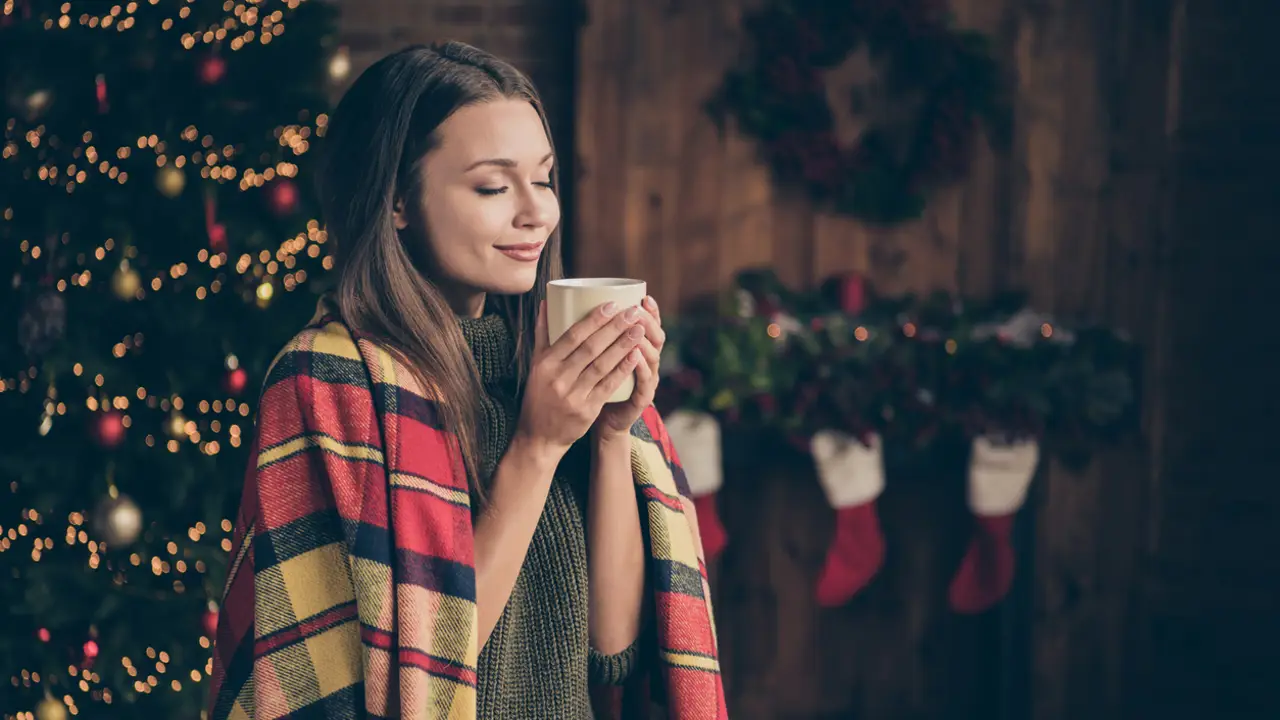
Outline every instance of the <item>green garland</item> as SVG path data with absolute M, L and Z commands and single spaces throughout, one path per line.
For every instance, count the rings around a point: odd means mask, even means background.
M 878 433 L 894 446 L 921 449 L 948 438 L 968 439 L 983 433 L 1008 438 L 1037 437 L 1045 448 L 1070 465 L 1080 466 L 1098 443 L 1120 437 L 1136 428 L 1137 349 L 1121 334 L 1101 327 L 1068 328 L 1027 308 L 1021 296 L 1004 297 L 980 307 L 940 293 L 928 297 L 876 298 L 859 275 L 834 278 L 816 293 L 790 292 L 767 270 L 743 273 L 715 307 L 691 312 L 671 322 L 657 407 L 664 413 L 680 408 L 710 412 L 731 430 L 750 430 L 792 439 L 804 448 L 813 432 L 830 428 L 855 434 Z
M 732 117 L 740 131 L 756 139 L 775 177 L 782 183 L 801 186 L 823 207 L 869 222 L 889 225 L 920 217 L 931 192 L 966 175 L 980 125 L 997 144 L 1006 141 L 1010 116 L 1005 75 L 982 34 L 954 28 L 933 0 L 776 0 L 744 21 L 750 47 L 742 62 L 727 73 L 707 109 L 719 124 Z M 884 97 L 874 101 L 864 98 L 866 88 L 850 88 L 849 111 L 862 118 L 908 115 L 908 119 L 869 125 L 852 147 L 840 147 L 825 85 L 825 74 L 864 47 L 881 71 Z

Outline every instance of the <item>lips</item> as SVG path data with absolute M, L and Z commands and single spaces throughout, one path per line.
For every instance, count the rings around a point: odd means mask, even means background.
M 545 243 L 542 242 L 538 243 L 525 243 L 499 246 L 495 246 L 495 249 L 507 256 L 522 262 L 535 262 L 539 259 Z

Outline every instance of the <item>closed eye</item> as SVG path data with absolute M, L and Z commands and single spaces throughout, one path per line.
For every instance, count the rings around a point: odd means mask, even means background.
M 500 187 L 481 187 L 476 189 L 476 192 L 484 196 L 495 196 L 503 194 L 509 190 L 508 186 Z M 551 180 L 546 181 L 533 183 L 537 186 L 549 189 L 555 189 Z

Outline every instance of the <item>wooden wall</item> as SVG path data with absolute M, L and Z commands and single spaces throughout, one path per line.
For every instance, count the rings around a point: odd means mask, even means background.
M 734 718 L 1085 718 L 1280 717 L 1278 554 L 1269 551 L 1280 516 L 1280 456 L 1274 452 L 1277 342 L 1270 276 L 1280 259 L 1278 190 L 1280 87 L 1269 75 L 1280 3 L 1233 0 L 951 0 L 960 21 L 995 35 L 1020 78 L 1016 141 L 1009 157 L 981 156 L 968 182 L 937 201 L 927 220 L 886 233 L 820 214 L 771 185 L 748 142 L 719 136 L 698 109 L 740 43 L 737 22 L 745 0 L 343 0 L 342 41 L 351 47 L 356 71 L 405 43 L 451 38 L 473 42 L 513 60 L 534 77 L 547 99 L 562 154 L 576 146 L 578 186 L 568 186 L 573 271 L 646 277 L 669 314 L 682 300 L 719 289 L 742 267 L 767 264 L 798 285 L 847 269 L 864 270 L 885 291 L 945 288 L 978 295 L 1009 287 L 1027 287 L 1043 309 L 1126 326 L 1148 349 L 1144 453 L 1112 452 L 1081 478 L 1051 468 L 1039 478 L 1020 520 L 1020 573 L 1013 597 L 1002 610 L 976 618 L 957 618 L 943 608 L 944 589 L 960 553 L 966 528 L 959 468 L 897 468 L 881 504 L 888 544 L 886 568 L 848 607 L 818 612 L 809 595 L 833 521 L 804 458 L 780 451 L 768 467 L 731 467 L 721 501 L 733 544 L 713 572 L 730 705 Z M 572 41 L 579 11 L 586 12 L 576 50 Z
M 1041 473 L 1023 518 L 1021 600 L 980 618 L 958 618 L 944 608 L 945 588 L 966 536 L 960 468 L 901 471 L 881 502 L 890 555 L 882 577 L 847 607 L 821 612 L 811 602 L 811 589 L 832 524 L 805 459 L 780 452 L 770 468 L 731 466 L 721 503 L 733 544 L 713 572 L 731 711 L 735 717 L 1014 718 L 1146 717 L 1152 707 L 1176 718 L 1208 708 L 1166 698 L 1211 698 L 1209 688 L 1246 687 L 1210 669 L 1229 645 L 1208 638 L 1241 608 L 1276 599 L 1275 587 L 1240 569 L 1246 601 L 1227 600 L 1235 591 L 1198 588 L 1198 604 L 1184 603 L 1196 573 L 1218 565 L 1211 552 L 1194 549 L 1219 534 L 1256 543 L 1280 510 L 1256 513 L 1241 530 L 1223 507 L 1240 507 L 1205 482 L 1183 482 L 1195 491 L 1165 493 L 1165 477 L 1206 471 L 1207 458 L 1186 464 L 1208 408 L 1227 413 L 1223 400 L 1184 390 L 1200 371 L 1226 372 L 1225 357 L 1260 343 L 1218 339 L 1202 287 L 1228 288 L 1233 263 L 1256 260 L 1260 234 L 1276 231 L 1274 210 L 1265 222 L 1244 220 L 1277 185 L 1262 179 L 1263 160 L 1231 134 L 1250 97 L 1239 80 L 1232 96 L 1213 75 L 1224 67 L 1263 84 L 1264 3 L 1211 3 L 1206 0 L 951 0 L 960 22 L 993 34 L 1018 75 L 1016 134 L 1008 156 L 983 152 L 967 182 L 937 199 L 924 220 L 884 232 L 824 214 L 772 184 L 748 140 L 719 136 L 700 108 L 739 46 L 739 14 L 753 0 L 587 0 L 587 21 L 578 40 L 576 274 L 641 276 L 670 315 L 687 299 L 723 288 L 739 269 L 770 264 L 789 282 L 805 286 L 841 270 L 862 270 L 883 292 L 944 289 L 980 296 L 1008 288 L 1027 288 L 1040 310 L 1125 327 L 1148 349 L 1145 445 L 1106 453 L 1081 477 L 1050 466 Z M 1216 616 L 1179 645 L 1178 621 L 1201 609 Z M 1239 212 L 1229 244 L 1213 237 L 1213 212 Z M 1260 450 L 1251 441 L 1215 432 L 1217 454 Z M 1208 167 L 1219 186 L 1242 164 L 1258 172 L 1217 191 L 1198 174 Z M 1192 352 L 1191 337 L 1218 340 L 1214 355 Z M 1214 519 L 1196 517 L 1191 505 L 1216 498 Z M 1175 582 L 1157 569 L 1176 556 L 1183 571 Z M 1257 55 L 1241 54 L 1232 31 L 1250 38 Z M 1269 104 L 1248 128 L 1274 127 Z M 1221 274 L 1193 286 L 1197 264 Z M 1255 496 L 1275 500 L 1277 492 L 1244 482 Z M 1261 661 L 1246 678 L 1262 677 L 1277 666 Z M 1260 640 L 1245 657 L 1264 660 Z M 1184 106 L 1193 95 L 1208 105 Z
M 1152 381 L 1153 445 L 1155 463 L 1145 578 L 1138 603 L 1135 643 L 1146 662 L 1134 669 L 1144 709 L 1154 717 L 1280 718 L 1280 613 L 1280 556 L 1275 551 L 1280 510 L 1280 455 L 1275 450 L 1280 418 L 1280 343 L 1276 338 L 1275 274 L 1280 262 L 1280 184 L 1273 179 L 1280 162 L 1280 87 L 1272 70 L 1280 3 L 1191 0 L 1174 5 L 1175 46 L 1181 59 L 1170 105 L 1173 145 L 1161 252 L 1166 299 L 1153 319 L 1161 328 L 1161 352 Z

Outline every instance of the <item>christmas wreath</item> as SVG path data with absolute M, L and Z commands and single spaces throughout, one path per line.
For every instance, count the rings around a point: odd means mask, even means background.
M 707 108 L 720 127 L 731 117 L 740 131 L 756 139 L 775 177 L 785 184 L 803 186 L 818 203 L 839 213 L 886 226 L 921 216 L 930 192 L 958 180 L 966 173 L 980 127 L 996 146 L 1006 141 L 1009 115 L 1005 77 L 983 34 L 954 28 L 938 0 L 775 0 L 743 21 L 749 47 L 741 62 L 729 70 Z

